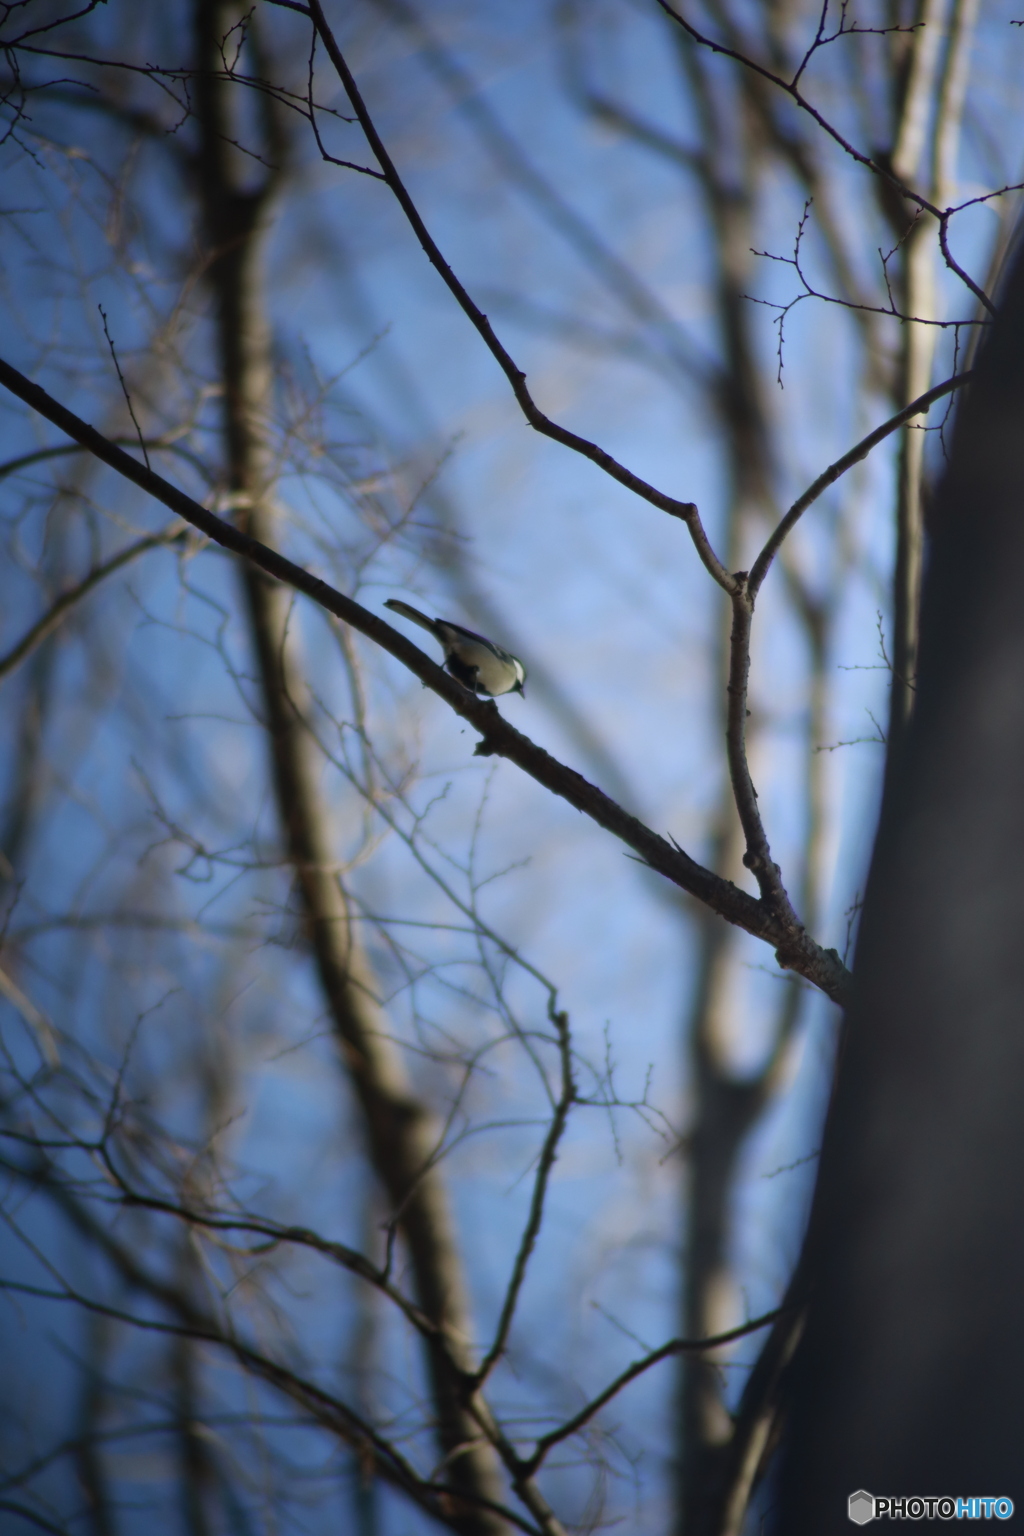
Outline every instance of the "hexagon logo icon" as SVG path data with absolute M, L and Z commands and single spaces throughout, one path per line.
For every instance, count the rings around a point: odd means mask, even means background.
M 862 1525 L 874 1519 L 875 1513 L 875 1505 L 874 1496 L 862 1489 L 850 1495 L 848 1501 L 848 1518 L 854 1523 Z

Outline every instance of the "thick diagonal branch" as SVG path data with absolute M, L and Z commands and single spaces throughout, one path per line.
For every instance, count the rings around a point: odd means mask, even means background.
M 780 925 L 762 902 L 692 859 L 673 840 L 659 835 L 576 772 L 554 758 L 504 719 L 494 703 L 472 694 L 385 621 L 257 539 L 219 517 L 122 450 L 1 358 L 0 383 L 116 470 L 222 546 L 316 602 L 395 657 L 484 737 L 476 752 L 508 758 L 547 790 L 561 797 L 636 852 L 642 861 L 725 919 L 774 947 L 780 963 L 808 980 L 836 1002 L 844 1001 L 850 977 L 837 952 L 823 949 L 805 932 L 795 935 Z

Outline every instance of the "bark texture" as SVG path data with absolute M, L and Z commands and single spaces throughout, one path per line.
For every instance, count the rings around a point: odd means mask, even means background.
M 1019 870 L 1024 839 L 1024 615 L 1015 578 L 1024 563 L 1024 261 L 1018 258 L 974 384 L 961 403 L 949 467 L 938 494 L 924 598 L 916 707 L 903 751 L 888 786 L 865 901 L 855 980 L 807 1248 L 812 1285 L 806 1333 L 794 1359 L 787 1444 L 774 1529 L 786 1536 L 824 1536 L 848 1530 L 847 1496 L 861 1487 L 876 1495 L 1024 1496 L 1020 1448 L 1024 1434 L 1024 1323 L 1019 1301 L 1024 1284 L 1024 1119 L 1019 1108 L 1024 1065 L 1021 999 L 1024 994 L 1024 893 Z

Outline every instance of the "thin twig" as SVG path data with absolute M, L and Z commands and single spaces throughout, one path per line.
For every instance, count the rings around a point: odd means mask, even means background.
M 940 248 L 947 265 L 964 283 L 988 312 L 994 316 L 996 312 L 996 307 L 992 300 L 958 263 L 952 255 L 948 243 L 948 226 L 953 210 L 948 210 L 940 217 L 938 231 Z
M 0 966 L 0 993 L 16 1010 L 32 1031 L 44 1061 L 49 1068 L 54 1069 L 61 1065 L 56 1033 L 50 1021 L 25 994 L 4 969 Z
M 663 1360 L 681 1354 L 709 1351 L 726 1345 L 769 1326 L 781 1316 L 786 1308 L 777 1308 L 729 1331 L 701 1339 L 677 1339 L 671 1340 L 630 1365 L 580 1411 L 562 1425 L 537 1440 L 533 1454 L 525 1461 L 530 1474 L 535 1473 L 551 1449 L 580 1430 L 628 1384 Z
M 800 925 L 781 880 L 779 868 L 773 861 L 756 794 L 750 775 L 746 751 L 746 725 L 753 603 L 747 591 L 747 573 L 737 573 L 730 635 L 726 741 L 728 762 L 734 798 L 746 844 L 743 863 L 754 875 L 763 899 L 789 929 L 800 930 Z
M 55 458 L 66 457 L 82 451 L 82 445 L 70 443 L 41 448 L 19 455 L 12 459 L 0 463 L 0 481 L 36 464 Z M 154 449 L 164 449 L 174 446 L 172 440 L 165 437 L 149 439 L 147 446 Z M 110 440 L 120 446 L 125 446 L 136 443 L 136 437 L 122 438 L 114 437 Z
M 969 370 L 950 378 L 918 397 L 875 429 L 826 469 L 791 506 L 773 531 L 754 563 L 750 573 L 749 590 L 753 602 L 774 558 L 786 537 L 807 508 L 830 486 L 855 464 L 865 458 L 872 449 L 914 416 L 925 413 L 933 403 L 972 381 L 975 373 Z
M 719 586 L 731 596 L 737 592 L 737 579 L 718 558 L 713 549 L 705 531 L 696 506 L 690 505 L 679 511 L 668 509 L 671 515 L 679 517 L 686 525 L 699 557 L 709 573 Z
M 420 1476 L 409 1462 L 360 1415 L 320 1387 L 196 1314 L 193 1321 L 168 1321 L 138 1315 L 91 1298 L 60 1279 L 57 1290 L 0 1276 L 0 1290 L 45 1300 L 71 1302 L 86 1311 L 109 1318 L 135 1328 L 167 1336 L 193 1339 L 225 1349 L 245 1368 L 305 1408 L 313 1418 L 370 1459 L 375 1474 L 400 1489 L 442 1523 L 449 1524 L 456 1509 L 469 1505 L 490 1509 L 525 1532 L 535 1536 L 538 1529 L 506 1506 L 466 1495 L 449 1485 L 434 1483 Z M 166 1288 L 156 1285 L 152 1293 L 157 1296 Z
M 562 1080 L 561 1092 L 539 1157 L 529 1214 L 513 1267 L 495 1337 L 476 1374 L 474 1386 L 478 1388 L 483 1385 L 505 1348 L 527 1267 L 542 1223 L 545 1199 L 560 1140 L 565 1130 L 572 1105 L 576 1098 L 576 1087 L 573 1075 L 568 1015 L 564 1011 L 553 1015 L 553 1023 L 558 1033 Z
M 125 547 L 107 561 L 91 570 L 77 585 L 62 594 L 47 611 L 0 660 L 0 679 L 4 678 L 62 623 L 72 608 L 105 579 L 121 568 L 150 550 L 182 540 L 184 536 L 183 525 L 177 522 L 161 533 L 145 537 Z
M 287 1226 L 247 1213 L 232 1216 L 221 1213 L 207 1213 L 154 1196 L 148 1196 L 129 1187 L 104 1146 L 101 1150 L 102 1161 L 118 1187 L 120 1201 L 127 1207 L 144 1209 L 171 1216 L 183 1222 L 212 1232 L 249 1234 L 266 1240 L 260 1247 L 247 1250 L 251 1254 L 284 1244 L 306 1247 L 327 1258 L 364 1280 L 387 1297 L 419 1333 L 436 1345 L 444 1345 L 443 1329 L 392 1284 L 384 1270 L 376 1266 L 360 1252 L 305 1227 Z
M 146 445 L 117 355 L 114 343 L 109 330 L 107 315 L 101 304 L 97 306 L 102 319 L 104 331 L 131 419 L 136 429 L 137 437 L 147 469 L 151 468 Z
M 692 504 L 667 495 L 627 468 L 601 447 L 555 422 L 539 408 L 526 385 L 526 377 L 498 337 L 488 319 L 450 267 L 430 233 L 383 142 L 364 101 L 354 77 L 327 22 L 319 0 L 310 0 L 308 12 L 346 91 L 387 184 L 400 205 L 425 254 L 501 368 L 528 423 L 535 430 L 590 460 L 616 481 L 652 505 L 687 522 L 696 510 Z M 288 4 L 287 9 L 302 9 Z
M 947 229 L 949 220 L 958 208 L 943 209 L 914 189 L 890 167 L 857 149 L 799 90 L 799 81 L 810 56 L 821 43 L 820 30 L 792 80 L 788 81 L 738 49 L 716 42 L 700 32 L 665 0 L 656 0 L 659 8 L 701 46 L 729 58 L 755 73 L 788 95 L 803 111 L 807 112 L 826 134 L 859 164 L 884 180 L 902 196 L 938 221 L 940 246 L 947 265 L 963 282 L 985 308 L 994 315 L 996 309 L 989 297 L 952 256 L 948 246 Z
M 729 58 L 755 73 L 784 92 L 822 128 L 825 133 L 859 164 L 885 180 L 904 197 L 937 218 L 941 218 L 942 211 L 906 184 L 887 167 L 860 151 L 837 130 L 807 99 L 798 88 L 795 80 L 789 81 L 737 49 L 715 41 L 703 34 L 665 0 L 655 0 L 659 7 L 672 21 L 685 30 L 694 41 L 713 52 Z
M 98 1301 L 74 1288 L 22 1232 L 21 1236 L 60 1289 L 53 1291 L 0 1276 L 0 1289 L 73 1303 L 94 1314 L 110 1317 L 141 1330 L 205 1341 L 232 1354 L 242 1367 L 301 1405 L 311 1416 L 368 1459 L 376 1475 L 405 1492 L 443 1524 L 463 1510 L 481 1508 L 491 1509 L 522 1530 L 540 1536 L 545 1527 L 534 1526 L 506 1506 L 422 1476 L 366 1418 L 295 1369 L 278 1362 L 242 1339 L 229 1323 L 223 1326 L 177 1287 L 150 1273 L 137 1256 L 89 1211 L 70 1189 L 50 1178 L 45 1162 L 34 1168 L 20 1168 L 8 1163 L 5 1170 L 40 1186 L 68 1216 L 79 1231 L 97 1243 L 128 1286 L 159 1304 L 171 1317 L 167 1319 L 147 1317 Z

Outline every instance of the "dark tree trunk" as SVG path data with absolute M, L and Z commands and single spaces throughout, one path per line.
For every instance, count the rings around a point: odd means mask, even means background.
M 1024 618 L 1019 576 L 1024 560 L 1024 260 L 1018 257 L 970 394 L 961 405 L 949 464 L 936 502 L 924 599 L 916 708 L 903 751 L 887 790 L 865 901 L 855 980 L 808 1243 L 812 1283 L 807 1323 L 788 1386 L 789 1418 L 774 1530 L 787 1536 L 820 1536 L 849 1531 L 847 1496 L 862 1487 L 874 1495 L 1004 1495 L 1024 1502 L 1024 962 Z

